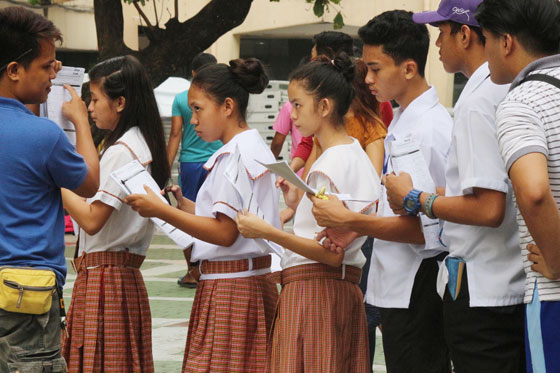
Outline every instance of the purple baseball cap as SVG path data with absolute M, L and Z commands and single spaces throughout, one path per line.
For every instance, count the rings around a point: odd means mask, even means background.
M 431 24 L 433 25 L 439 22 L 450 21 L 471 26 L 480 27 L 474 16 L 476 10 L 478 6 L 483 0 L 442 0 L 437 10 L 438 11 L 426 11 L 413 14 L 413 21 L 416 23 L 427 24 Z

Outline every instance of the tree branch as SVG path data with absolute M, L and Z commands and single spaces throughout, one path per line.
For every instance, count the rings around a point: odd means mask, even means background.
M 132 2 L 135 8 L 138 12 L 141 17 L 144 21 L 149 29 L 153 31 L 154 27 L 150 22 L 146 15 L 143 11 L 138 3 L 138 1 L 134 1 Z M 157 18 L 156 19 L 157 21 Z

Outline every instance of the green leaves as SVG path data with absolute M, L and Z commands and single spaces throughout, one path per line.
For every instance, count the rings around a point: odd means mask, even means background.
M 315 3 L 313 7 L 314 14 L 318 17 L 322 17 L 324 13 L 325 9 L 325 0 L 315 0 Z
M 344 24 L 343 17 L 341 13 L 342 12 L 338 12 L 336 16 L 334 17 L 333 22 L 333 28 L 335 29 L 339 29 L 343 28 Z M 338 1 L 340 0 L 336 0 Z

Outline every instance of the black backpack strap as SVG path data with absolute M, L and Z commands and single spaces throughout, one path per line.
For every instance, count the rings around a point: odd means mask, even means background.
M 548 83 L 555 86 L 560 89 L 560 79 L 555 78 L 549 75 L 543 74 L 531 74 L 533 75 L 529 75 L 523 79 L 520 83 L 521 84 L 522 84 L 528 81 L 540 81 Z

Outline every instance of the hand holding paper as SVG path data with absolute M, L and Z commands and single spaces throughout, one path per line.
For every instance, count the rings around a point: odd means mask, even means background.
M 254 214 L 245 210 L 238 212 L 235 220 L 239 231 L 245 238 L 264 238 L 267 231 L 272 227 L 261 218 Z
M 407 214 L 404 208 L 404 199 L 413 188 L 413 184 L 411 176 L 406 172 L 400 172 L 399 175 L 392 174 L 384 175 L 383 178 L 383 182 L 386 188 L 388 201 L 394 213 L 400 215 L 405 215 Z
M 143 187 L 147 194 L 131 194 L 125 198 L 125 203 L 131 206 L 133 210 L 138 212 L 141 216 L 146 217 L 158 217 L 160 212 L 162 208 L 168 205 L 160 199 L 158 195 L 151 188 L 144 184 Z

